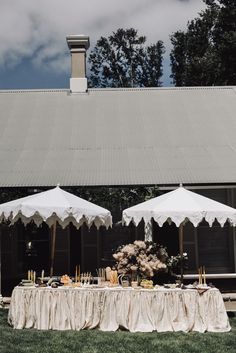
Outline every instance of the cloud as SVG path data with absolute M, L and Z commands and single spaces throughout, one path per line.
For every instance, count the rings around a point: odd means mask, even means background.
M 99 39 L 101 35 L 105 36 L 119 28 L 126 28 L 133 27 L 139 30 L 139 34 L 145 35 L 149 43 L 154 42 L 160 39 L 164 41 L 168 54 L 170 46 L 169 35 L 177 30 L 186 28 L 187 21 L 197 16 L 198 12 L 205 7 L 202 0 L 95 0 L 84 1 L 80 0 L 40 0 L 40 2 L 31 0 L 1 0 L 0 5 L 0 67 L 9 69 L 19 64 L 26 58 L 36 67 L 46 70 L 67 70 L 70 63 L 68 59 L 69 54 L 65 38 L 69 34 L 86 34 L 90 36 L 91 46 Z

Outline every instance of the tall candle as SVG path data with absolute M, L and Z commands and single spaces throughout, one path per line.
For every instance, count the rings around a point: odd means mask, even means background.
M 76 264 L 75 275 L 75 282 L 77 282 L 78 273 L 77 270 L 77 266 Z
M 202 267 L 199 267 L 199 285 L 202 285 Z
M 44 270 L 42 270 L 41 275 L 41 280 L 45 279 L 44 278 Z
M 205 266 L 203 266 L 203 275 L 204 285 L 206 285 L 206 279 Z
M 34 270 L 33 275 L 33 281 L 35 284 L 36 280 L 36 272 Z
M 106 280 L 109 281 L 110 281 L 111 269 L 111 267 L 106 267 L 105 271 L 106 273 Z
M 80 265 L 78 265 L 78 278 L 80 282 Z
M 30 270 L 28 270 L 28 280 L 30 280 Z
M 31 270 L 30 279 L 32 282 L 33 280 L 33 270 Z

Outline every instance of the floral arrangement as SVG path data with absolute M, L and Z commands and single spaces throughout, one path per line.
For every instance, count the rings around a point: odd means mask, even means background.
M 120 246 L 117 250 L 113 255 L 114 259 L 116 260 L 116 264 L 117 270 L 119 274 L 129 274 L 136 273 L 141 276 L 152 277 L 158 272 L 167 270 L 169 261 L 169 257 L 165 247 L 155 243 L 146 241 L 137 241 L 139 240 L 133 242 L 135 243 Z

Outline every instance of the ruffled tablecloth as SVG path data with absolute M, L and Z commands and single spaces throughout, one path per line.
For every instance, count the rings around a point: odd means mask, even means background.
M 200 295 L 196 289 L 168 289 L 146 290 L 114 288 L 110 289 L 78 288 L 67 288 L 63 287 L 55 289 L 49 288 L 29 288 L 17 287 L 13 290 L 8 317 L 8 321 L 15 329 L 32 328 L 43 330 L 53 329 L 58 330 L 76 330 L 97 328 L 103 331 L 115 331 L 119 328 L 124 328 L 132 332 L 147 332 L 156 331 L 160 332 L 171 331 L 226 332 L 231 330 L 222 297 L 218 289 L 209 289 Z

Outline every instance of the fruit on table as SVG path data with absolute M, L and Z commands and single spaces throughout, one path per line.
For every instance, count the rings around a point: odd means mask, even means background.
M 141 287 L 146 288 L 153 288 L 153 281 L 151 280 L 143 279 L 140 284 Z

